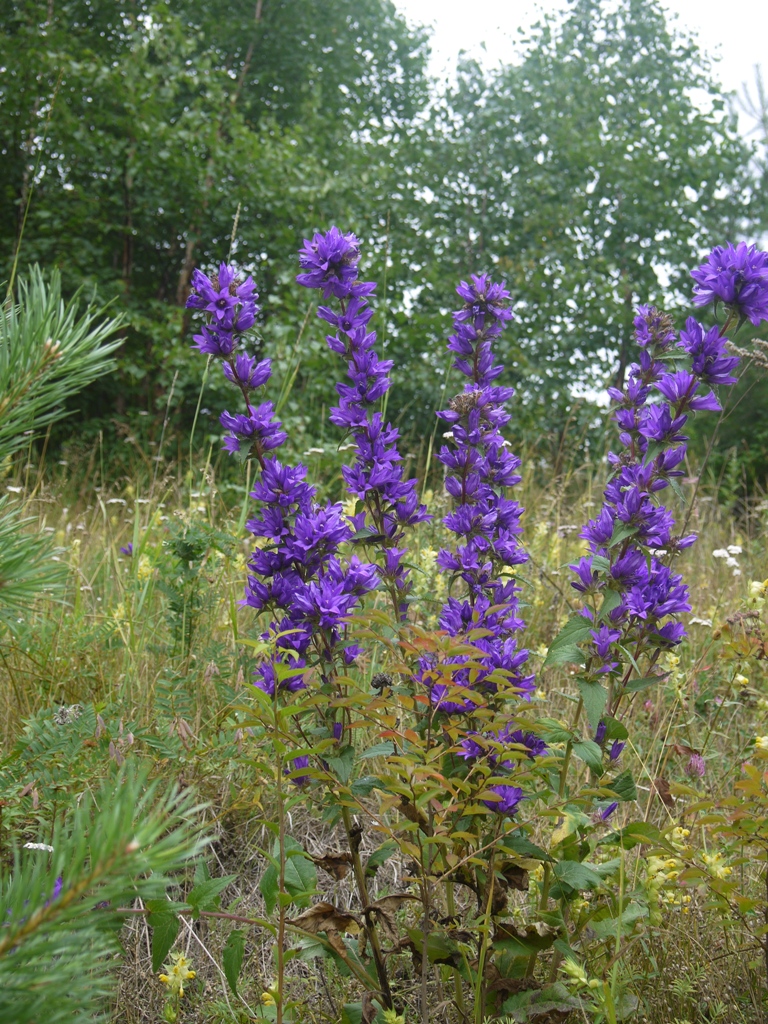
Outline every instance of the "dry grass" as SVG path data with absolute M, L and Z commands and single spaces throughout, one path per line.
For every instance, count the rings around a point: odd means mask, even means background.
M 252 657 L 236 640 L 257 634 L 253 614 L 238 607 L 248 546 L 241 500 L 231 503 L 242 484 L 221 488 L 210 465 L 189 484 L 175 470 L 94 486 L 93 458 L 82 463 L 48 475 L 37 467 L 5 480 L 56 539 L 71 570 L 66 600 L 42 604 L 18 617 L 0 637 L 0 748 L 9 753 L 27 718 L 62 705 L 95 705 L 113 731 L 118 755 L 153 757 L 158 772 L 196 787 L 209 802 L 210 824 L 216 836 L 211 871 L 236 875 L 223 900 L 246 918 L 265 913 L 258 883 L 264 869 L 273 799 L 261 773 L 261 754 L 249 732 L 238 729 L 233 707 L 247 701 Z M 768 697 L 763 660 L 748 666 L 714 657 L 713 629 L 746 605 L 749 581 L 768 578 L 765 547 L 768 505 L 757 501 L 735 514 L 702 494 L 693 507 L 690 526 L 701 538 L 680 563 L 693 595 L 694 621 L 678 667 L 665 687 L 644 692 L 628 713 L 641 815 L 662 825 L 676 821 L 677 810 L 653 799 L 650 781 L 660 776 L 685 782 L 684 759 L 672 749 L 675 742 L 704 750 L 708 768 L 700 790 L 716 799 L 729 794 L 749 739 L 768 730 L 763 699 Z M 625 964 L 643 1001 L 635 1019 L 650 1024 L 715 1021 L 750 1024 L 761 1021 L 766 979 L 748 963 L 759 958 L 740 928 L 706 909 L 706 897 L 695 892 L 688 908 L 669 907 L 660 927 L 639 938 Z M 598 471 L 589 469 L 544 486 L 530 471 L 518 491 L 527 511 L 523 541 L 533 557 L 522 573 L 533 666 L 566 617 L 571 599 L 567 566 L 582 551 L 578 532 L 601 498 Z M 199 971 L 182 1019 L 189 1022 L 249 1020 L 273 974 L 269 935 L 249 931 L 240 1001 L 228 990 L 219 966 L 227 929 L 209 921 L 185 921 L 179 939 Z M 164 993 L 152 973 L 148 927 L 138 914 L 125 931 L 125 956 L 118 968 L 114 1018 L 127 1024 L 160 1020 Z M 287 968 L 302 1006 L 299 1020 L 338 1021 L 350 984 L 322 961 L 293 960 Z M 232 539 L 226 552 L 208 544 L 193 573 L 194 606 L 174 615 L 168 588 L 177 584 L 181 573 L 169 547 L 174 527 Z M 415 612 L 426 624 L 432 623 L 442 584 L 433 567 L 441 528 L 429 524 L 418 534 L 412 560 L 420 567 Z M 304 807 L 291 811 L 290 831 L 312 854 L 343 847 L 342 835 Z M 549 715 L 559 717 L 568 706 L 568 675 L 558 668 L 541 677 Z M 342 908 L 355 906 L 353 886 L 319 871 L 322 896 Z M 407 866 L 393 857 L 376 876 L 376 892 L 396 889 Z M 404 969 L 393 972 L 399 997 L 412 1004 L 410 974 Z M 743 548 L 734 567 L 711 553 L 731 545 Z M 437 1005 L 447 980 L 435 975 Z M 128 541 L 135 545 L 133 559 L 119 554 Z M 367 833 L 363 840 L 371 850 L 379 840 Z M 748 889 L 751 866 L 741 868 Z M 435 1019 L 453 1021 L 448 1011 Z

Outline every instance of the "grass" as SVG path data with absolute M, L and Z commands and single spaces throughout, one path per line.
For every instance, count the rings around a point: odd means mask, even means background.
M 12 840 L 43 842 L 69 799 L 97 784 L 113 764 L 132 757 L 152 761 L 154 774 L 194 787 L 208 804 L 209 824 L 216 837 L 209 866 L 213 875 L 234 875 L 223 903 L 243 918 L 264 915 L 260 889 L 275 804 L 261 750 L 245 720 L 258 626 L 252 613 L 239 605 L 249 548 L 245 480 L 219 479 L 219 466 L 209 457 L 196 472 L 143 455 L 132 474 L 110 482 L 98 449 L 72 457 L 64 468 L 29 459 L 10 470 L 3 484 L 56 540 L 69 573 L 66 596 L 13 616 L 0 635 L 0 744 L 5 792 L 0 831 L 0 855 L 7 856 Z M 686 824 L 699 851 L 713 853 L 711 834 L 683 809 L 691 803 L 684 786 L 714 800 L 730 797 L 754 736 L 768 732 L 766 660 L 738 648 L 739 615 L 756 608 L 748 583 L 768 577 L 768 503 L 756 499 L 733 512 L 703 492 L 692 511 L 691 526 L 700 539 L 679 563 L 691 590 L 694 611 L 679 662 L 666 658 L 667 683 L 638 695 L 631 707 L 633 749 L 625 754 L 638 780 L 640 816 L 659 825 Z M 661 907 L 658 927 L 639 932 L 622 966 L 642 1000 L 634 1019 L 649 1024 L 715 1021 L 754 1024 L 764 1020 L 765 977 L 758 944 L 737 916 L 713 909 L 706 886 L 693 882 Z M 517 491 L 526 509 L 523 540 L 532 557 L 521 573 L 527 641 L 537 670 L 549 643 L 567 617 L 572 600 L 567 565 L 582 553 L 579 531 L 601 498 L 599 465 L 547 482 L 530 469 Z M 217 921 L 183 919 L 178 944 L 197 969 L 179 1018 L 188 1022 L 252 1020 L 274 975 L 270 935 L 249 928 L 239 996 L 228 988 L 221 967 L 227 928 Z M 116 967 L 113 1020 L 134 1024 L 162 1019 L 165 991 L 152 970 L 150 936 L 145 917 L 136 914 L 124 931 L 125 955 Z M 303 1021 L 338 1021 L 356 986 L 327 961 L 297 958 L 287 968 Z M 433 627 L 445 584 L 434 568 L 442 528 L 434 522 L 419 529 L 411 559 L 417 568 L 415 619 Z M 344 847 L 339 832 L 298 804 L 290 813 L 288 832 L 315 856 Z M 567 670 L 559 666 L 539 676 L 548 715 L 569 717 L 572 693 Z M 319 871 L 320 897 L 344 909 L 354 906 L 352 880 Z M 376 874 L 373 896 L 400 888 L 408 865 L 394 857 Z M 434 969 L 435 1020 L 453 1021 L 443 971 Z M 700 782 L 686 776 L 687 748 L 702 751 L 708 770 Z M 743 893 L 754 893 L 759 866 L 747 860 L 735 867 Z M 406 1006 L 417 998 L 405 975 L 398 980 Z M 58 739 L 45 745 L 35 739 L 45 721 Z M 333 494 L 339 477 L 332 466 L 325 474 L 325 489 Z M 657 794 L 659 777 L 673 787 L 666 804 Z M 712 552 L 732 547 L 732 564 Z M 373 850 L 378 840 L 365 833 L 364 849 Z M 438 492 L 428 495 L 439 520 Z M 382 668 L 368 661 L 364 673 Z

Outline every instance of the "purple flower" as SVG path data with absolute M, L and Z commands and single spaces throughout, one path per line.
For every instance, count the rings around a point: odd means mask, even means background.
M 701 306 L 710 303 L 724 302 L 738 313 L 739 317 L 747 319 L 755 326 L 768 319 L 768 253 L 758 250 L 755 245 L 749 246 L 743 241 L 736 246 L 728 243 L 724 246 L 716 246 L 702 265 L 690 274 L 696 283 L 694 290 L 694 305 Z
M 131 541 L 128 544 L 120 548 L 120 553 L 128 557 L 133 557 L 133 545 Z
M 301 774 L 295 775 L 293 773 L 306 769 L 309 765 L 309 755 L 301 755 L 291 760 L 291 766 L 284 769 L 284 774 L 291 776 L 290 780 L 295 786 L 300 787 L 306 785 L 309 781 L 309 776 Z
M 223 371 L 228 380 L 249 390 L 254 390 L 263 385 L 268 381 L 271 375 L 271 360 L 265 359 L 257 362 L 256 357 L 251 357 L 246 354 L 239 354 L 234 361 L 234 366 L 227 361 L 222 364 Z
M 513 580 L 505 581 L 512 568 L 528 560 L 518 540 L 522 507 L 506 496 L 506 488 L 519 483 L 519 459 L 510 452 L 501 431 L 510 418 L 504 407 L 514 391 L 492 383 L 504 369 L 495 363 L 492 344 L 512 315 L 508 307 L 509 294 L 504 287 L 481 274 L 456 288 L 465 305 L 453 315 L 455 333 L 449 338 L 448 349 L 458 355 L 453 367 L 468 378 L 463 389 L 438 416 L 451 426 L 452 444 L 443 446 L 437 456 L 448 471 L 444 486 L 454 500 L 454 509 L 442 522 L 459 540 L 454 549 L 441 549 L 437 567 L 461 581 L 466 595 L 447 599 L 439 618 L 440 627 L 453 637 L 468 633 L 477 650 L 480 668 L 471 679 L 473 689 L 494 694 L 503 679 L 525 695 L 534 688 L 533 676 L 522 674 L 529 652 L 519 647 L 513 635 L 525 626 L 518 614 L 518 589 Z M 457 681 L 462 681 L 462 670 L 458 670 Z M 450 710 L 445 703 L 439 704 L 442 710 Z M 472 638 L 473 631 L 486 634 Z
M 544 741 L 533 733 L 529 732 L 524 733 L 519 729 L 512 732 L 508 732 L 500 734 L 500 740 L 503 738 L 505 742 L 515 744 L 523 747 L 527 750 L 527 755 L 531 760 L 538 756 L 546 756 L 549 751 Z
M 259 457 L 265 452 L 281 446 L 287 438 L 286 432 L 281 429 L 281 423 L 273 418 L 274 408 L 272 402 L 264 402 L 247 414 L 231 414 L 225 411 L 220 415 L 220 423 L 230 433 L 224 438 L 223 449 L 230 452 L 237 452 L 245 449 Z
M 607 731 L 607 724 L 602 720 L 600 720 L 597 727 L 595 735 L 595 741 L 600 747 L 604 743 Z
M 612 744 L 608 752 L 610 761 L 613 762 L 617 761 L 620 757 L 627 743 L 621 741 L 615 740 Z
M 704 758 L 700 753 L 693 751 L 690 755 L 689 760 L 685 768 L 686 775 L 692 778 L 703 778 L 706 773 L 706 764 Z
M 298 283 L 311 288 L 322 288 L 324 297 L 345 298 L 355 293 L 354 286 L 357 276 L 357 266 L 360 258 L 359 241 L 353 233 L 343 234 L 337 227 L 332 227 L 326 234 L 316 233 L 311 241 L 305 239 L 303 248 L 299 251 L 299 261 L 303 272 L 297 276 Z
M 731 385 L 737 383 L 737 378 L 731 375 L 739 361 L 739 357 L 726 355 L 727 338 L 721 334 L 719 326 L 715 326 L 705 333 L 701 325 L 692 317 L 687 319 L 685 329 L 681 331 L 678 346 L 691 356 L 691 366 L 693 374 L 706 385 Z
M 618 802 L 614 801 L 609 804 L 604 808 L 600 810 L 593 816 L 593 820 L 596 823 L 606 822 L 618 808 Z
M 501 784 L 499 785 L 493 785 L 489 787 L 490 792 L 496 794 L 498 798 L 497 800 L 483 800 L 484 805 L 491 810 L 504 816 L 513 816 L 515 813 L 519 804 L 523 798 L 523 790 L 514 786 Z

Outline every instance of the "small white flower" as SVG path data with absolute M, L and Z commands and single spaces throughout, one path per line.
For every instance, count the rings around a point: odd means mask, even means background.
M 729 545 L 727 548 L 728 553 L 733 556 L 741 554 L 743 549 L 740 545 Z
M 710 627 L 712 626 L 712 619 L 700 618 L 695 616 L 688 620 L 690 625 L 696 624 L 705 626 Z
M 33 843 L 29 842 L 24 844 L 24 849 L 39 850 L 51 853 L 54 852 L 54 847 L 48 844 L 42 843 Z
M 720 558 L 727 559 L 729 555 L 728 551 L 725 549 L 715 549 L 712 553 L 712 558 Z
M 734 568 L 732 572 L 732 576 L 737 577 L 742 575 L 742 572 L 740 568 Z
M 738 561 L 735 557 L 727 556 L 725 562 L 726 566 L 731 568 L 738 567 Z

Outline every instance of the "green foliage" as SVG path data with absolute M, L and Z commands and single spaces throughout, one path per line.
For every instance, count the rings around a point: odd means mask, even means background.
M 62 300 L 61 275 L 55 270 L 47 282 L 40 267 L 34 267 L 18 283 L 18 302 L 8 300 L 0 312 L 0 459 L 4 460 L 20 448 L 28 444 L 28 435 L 51 424 L 66 414 L 65 401 L 96 379 L 115 368 L 113 356 L 121 340 L 109 340 L 121 325 L 121 318 L 105 319 L 103 309 L 90 305 L 80 316 L 78 296 L 66 303 Z
M 38 266 L 18 282 L 18 303 L 10 296 L 0 312 L 0 463 L 7 465 L 12 455 L 32 442 L 30 435 L 66 416 L 66 400 L 115 367 L 112 355 L 121 342 L 110 339 L 120 325 L 120 319 L 104 319 L 102 310 L 90 305 L 80 317 L 77 298 L 67 303 L 62 300 L 60 275 L 55 271 L 48 283 Z M 28 607 L 38 594 L 60 590 L 66 575 L 65 567 L 52 561 L 54 552 L 47 536 L 26 532 L 32 522 L 6 495 L 0 498 L 0 615 L 9 621 L 9 611 Z
M 0 109 L 0 135 L 6 142 L 0 177 L 0 235 L 5 253 L 13 253 L 28 201 L 30 205 L 20 252 L 21 266 L 34 261 L 61 268 L 68 291 L 88 282 L 127 315 L 119 373 L 90 394 L 89 414 L 106 418 L 131 406 L 153 410 L 164 403 L 174 374 L 179 373 L 175 393 L 190 418 L 199 390 L 198 373 L 189 367 L 187 321 L 182 310 L 194 266 L 211 267 L 225 257 L 237 216 L 235 259 L 257 273 L 267 314 L 290 311 L 300 323 L 307 305 L 293 286 L 294 251 L 303 234 L 332 218 L 358 219 L 347 196 L 374 191 L 364 183 L 365 167 L 385 144 L 390 159 L 393 128 L 409 121 L 426 102 L 424 35 L 408 27 L 390 0 L 343 0 L 330 6 L 320 0 L 223 1 L 141 0 L 129 8 L 72 0 L 50 6 L 45 0 L 2 1 L 0 15 L 5 30 L 0 46 L 3 99 Z M 265 343 L 279 366 L 289 359 L 296 332 L 265 326 Z M 221 407 L 225 395 L 217 378 L 206 404 Z M 337 182 L 340 148 L 348 181 Z
M 0 910 L 4 923 L 0 944 L 0 1020 L 5 1024 L 30 1024 L 34 1021 L 88 1021 L 106 1019 L 112 956 L 119 948 L 118 933 L 124 917 L 114 911 L 137 898 L 162 898 L 169 883 L 165 873 L 181 869 L 203 846 L 196 834 L 194 800 L 172 789 L 163 794 L 157 783 L 147 785 L 146 775 L 129 770 L 115 775 L 93 794 L 85 793 L 50 835 L 52 852 L 16 849 L 12 868 L 0 868 Z M 53 895 L 60 879 L 62 891 Z

